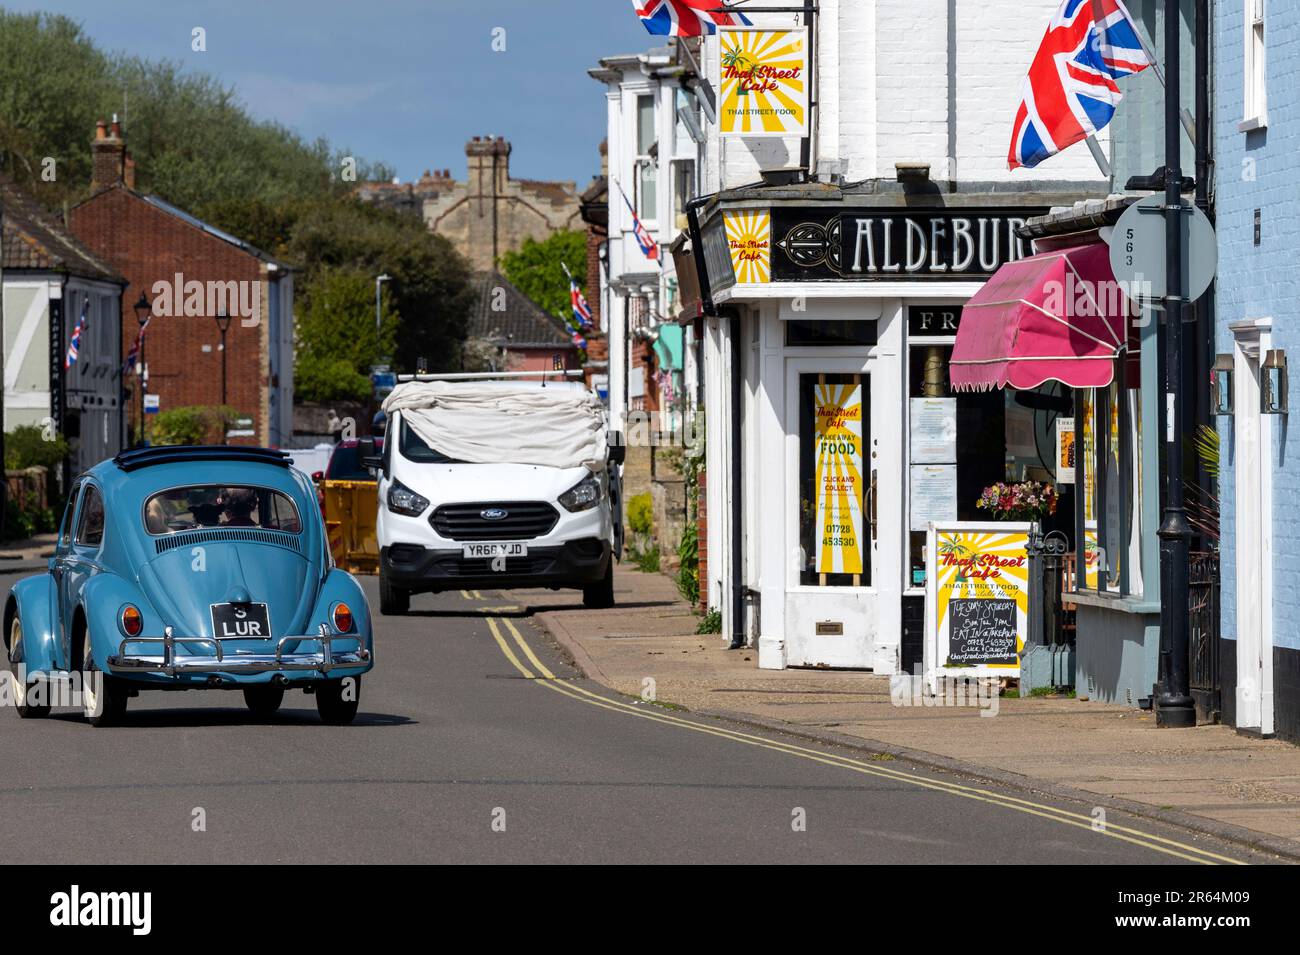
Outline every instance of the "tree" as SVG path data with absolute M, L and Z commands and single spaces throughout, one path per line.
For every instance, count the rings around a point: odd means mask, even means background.
M 565 264 L 581 285 L 585 283 L 587 253 L 585 233 L 577 231 L 562 231 L 554 233 L 541 242 L 527 238 L 518 252 L 506 252 L 501 259 L 501 270 L 507 279 L 548 312 L 566 322 L 572 317 L 569 280 L 564 271 Z
M 292 261 L 303 263 L 309 284 L 317 269 L 342 268 L 353 270 L 366 277 L 373 310 L 374 278 L 383 273 L 392 277 L 382 293 L 402 318 L 395 331 L 393 355 L 396 369 L 414 372 L 417 357 L 426 357 L 432 371 L 457 369 L 473 297 L 467 263 L 445 238 L 431 234 L 419 218 L 351 199 L 314 202 L 301 215 L 293 229 L 287 253 Z
M 311 280 L 305 293 L 305 306 L 298 317 L 295 390 L 304 400 L 325 401 L 344 399 L 363 401 L 370 396 L 369 366 L 392 354 L 399 321 L 390 296 L 383 296 L 380 329 L 376 333 L 373 279 L 355 268 L 329 267 L 320 270 Z
M 346 194 L 353 184 L 342 179 L 345 152 L 333 151 L 324 139 L 308 141 L 278 123 L 256 120 L 248 113 L 234 89 L 174 61 L 153 61 L 124 54 L 108 55 L 100 50 L 76 22 L 62 15 L 12 13 L 0 9 L 0 167 L 52 210 L 87 196 L 92 164 L 90 142 L 96 121 L 117 114 L 125 125 L 128 147 L 136 160 L 140 187 L 186 210 L 235 197 L 274 203 L 293 198 Z M 390 178 L 391 170 L 355 156 L 356 180 Z M 45 167 L 46 157 L 54 160 L 52 180 Z

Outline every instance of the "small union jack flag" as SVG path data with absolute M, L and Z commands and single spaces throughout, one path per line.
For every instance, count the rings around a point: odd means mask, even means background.
M 715 12 L 724 5 L 721 0 L 632 0 L 634 9 L 649 33 L 653 35 L 672 36 L 697 36 L 714 34 L 718 26 L 747 26 L 752 22 L 739 12 Z
M 72 334 L 65 358 L 65 370 L 69 370 L 78 361 L 82 332 L 86 324 L 89 301 L 83 301 L 81 314 Z
M 659 261 L 659 249 L 657 244 L 650 235 L 640 220 L 627 196 L 623 193 L 624 200 L 632 217 L 635 238 L 643 254 L 652 261 Z
M 570 293 L 573 315 L 580 329 L 589 329 L 593 323 L 591 310 L 576 279 L 570 274 Z
M 1047 30 L 1023 84 L 1023 99 L 1016 113 L 1008 160 L 1009 169 L 1033 166 L 1108 125 L 1123 94 L 1114 80 L 1145 70 L 1150 64 L 1132 19 L 1121 0 L 1063 0 Z
M 134 372 L 141 352 L 143 339 L 151 316 L 147 316 L 143 324 L 141 324 L 138 334 L 123 364 L 122 371 L 123 376 Z

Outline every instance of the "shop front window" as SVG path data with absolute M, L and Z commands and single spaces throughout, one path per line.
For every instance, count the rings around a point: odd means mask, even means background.
M 799 377 L 799 468 L 800 584 L 818 586 L 869 586 L 875 523 L 876 473 L 870 462 L 870 377 L 860 374 L 804 374 Z
M 1125 385 L 1122 366 L 1110 387 L 1078 391 L 1080 412 L 1078 441 L 1083 457 L 1083 491 L 1078 518 L 1084 529 L 1083 560 L 1087 569 L 1079 583 L 1081 589 L 1124 595 L 1139 595 L 1142 591 L 1140 548 L 1141 483 L 1140 464 L 1136 449 L 1140 447 L 1140 419 L 1137 389 Z
M 931 342 L 915 338 L 910 342 L 908 373 L 909 398 L 908 527 L 909 558 L 907 587 L 920 588 L 926 584 L 926 532 L 930 522 L 988 521 L 997 517 L 976 507 L 984 490 L 995 483 L 1044 482 L 1054 484 L 1062 498 L 1056 514 L 1043 518 L 1045 530 L 1062 530 L 1072 540 L 1073 496 L 1070 486 L 1061 483 L 1056 457 L 1056 419 L 1071 414 L 1072 397 L 1054 382 L 1026 392 L 1014 389 L 952 392 L 949 382 L 949 364 L 953 348 L 949 342 Z

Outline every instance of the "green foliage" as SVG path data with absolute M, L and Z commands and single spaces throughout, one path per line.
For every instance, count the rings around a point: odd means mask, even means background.
M 151 443 L 155 445 L 187 445 L 220 444 L 225 442 L 225 432 L 240 415 L 236 410 L 228 406 L 186 406 L 167 410 L 151 416 L 149 435 Z
M 650 492 L 645 492 L 633 496 L 627 499 L 627 521 L 629 530 L 635 535 L 643 535 L 647 536 L 651 533 L 653 520 L 653 511 L 652 498 Z
M 11 499 L 6 499 L 3 539 L 15 541 L 28 539 L 38 534 L 49 533 L 57 530 L 57 518 L 53 510 L 46 508 L 29 511 L 20 510 L 16 502 Z
M 90 142 L 97 121 L 119 113 L 126 127 L 128 146 L 137 162 L 140 188 L 188 209 L 233 197 L 274 202 L 287 198 L 346 192 L 351 185 L 341 179 L 342 155 L 333 154 L 325 140 L 307 141 L 280 124 L 253 119 L 232 89 L 208 75 L 183 68 L 181 62 L 149 60 L 101 51 L 76 22 L 62 15 L 16 13 L 0 10 L 0 166 L 52 209 L 86 196 L 91 172 Z M 389 178 L 391 171 L 358 159 L 357 178 Z M 56 180 L 42 180 L 41 160 L 46 156 L 56 159 Z
M 629 555 L 632 561 L 640 571 L 648 573 L 659 573 L 661 565 L 660 553 L 657 546 L 652 545 L 642 551 L 634 550 L 630 551 Z
M 62 434 L 55 432 L 47 439 L 43 428 L 38 425 L 22 425 L 5 435 L 4 465 L 6 469 L 23 469 L 31 467 L 56 468 L 69 453 L 69 446 Z
M 696 631 L 697 634 L 720 634 L 722 625 L 722 617 L 720 609 L 711 609 L 702 616 Z
M 698 605 L 700 594 L 698 543 L 698 530 L 694 520 L 688 520 L 685 524 L 678 549 L 679 563 L 677 578 L 677 586 L 684 599 L 692 606 Z
M 585 233 L 577 231 L 555 232 L 540 243 L 528 238 L 517 252 L 507 252 L 502 255 L 500 269 L 507 279 L 548 312 L 566 322 L 572 315 L 569 281 L 562 266 L 566 265 L 581 285 L 585 284 L 587 254 Z
M 1194 451 L 1201 464 L 1208 476 L 1217 481 L 1220 471 L 1220 436 L 1216 429 L 1204 424 L 1200 424 L 1191 439 Z
M 304 295 L 305 303 L 298 316 L 295 391 L 306 401 L 327 401 L 341 399 L 366 400 L 370 393 L 369 368 L 383 356 L 392 354 L 398 321 L 391 296 L 382 296 L 380 330 L 376 332 L 375 304 L 372 278 L 357 270 L 343 267 L 326 267 L 317 271 L 308 284 Z
M 459 370 L 460 351 L 473 298 L 468 265 L 444 237 L 430 234 L 421 219 L 351 199 L 315 202 L 304 205 L 292 226 L 286 252 L 291 261 L 303 264 L 306 295 L 310 298 L 320 272 L 332 269 L 350 270 L 366 277 L 373 338 L 374 276 L 387 273 L 393 279 L 383 287 L 382 298 L 400 318 L 392 341 L 394 364 L 399 371 L 415 371 L 416 357 L 428 357 L 430 371 Z M 346 352 L 334 352 L 334 357 L 351 358 Z

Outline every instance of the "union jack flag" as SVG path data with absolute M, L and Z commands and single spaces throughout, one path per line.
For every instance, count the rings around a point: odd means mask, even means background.
M 123 364 L 122 371 L 122 375 L 124 376 L 135 371 L 139 358 L 142 346 L 142 342 L 151 316 L 147 316 L 144 322 L 140 327 L 138 334 Z
M 741 13 L 724 13 L 714 12 L 724 5 L 722 0 L 632 0 L 634 9 L 649 33 L 653 35 L 674 36 L 697 36 L 715 33 L 718 26 L 747 26 L 752 22 Z
M 83 328 L 85 328 L 89 301 L 83 301 L 81 313 L 73 332 L 70 341 L 65 357 L 65 370 L 69 370 L 78 361 Z
M 1150 65 L 1134 24 L 1121 0 L 1063 0 L 1048 28 L 1023 83 L 1023 98 L 1016 114 L 1008 159 L 1009 168 L 1031 167 L 1107 126 L 1123 96 L 1115 80 L 1144 70 Z
M 623 193 L 624 200 L 632 217 L 635 237 L 640 249 L 647 258 L 653 261 L 659 261 L 659 250 L 657 244 L 650 235 L 640 220 L 627 196 Z
M 592 314 L 589 306 L 576 279 L 570 276 L 570 289 L 572 308 L 574 318 L 581 329 L 586 329 L 592 327 Z

